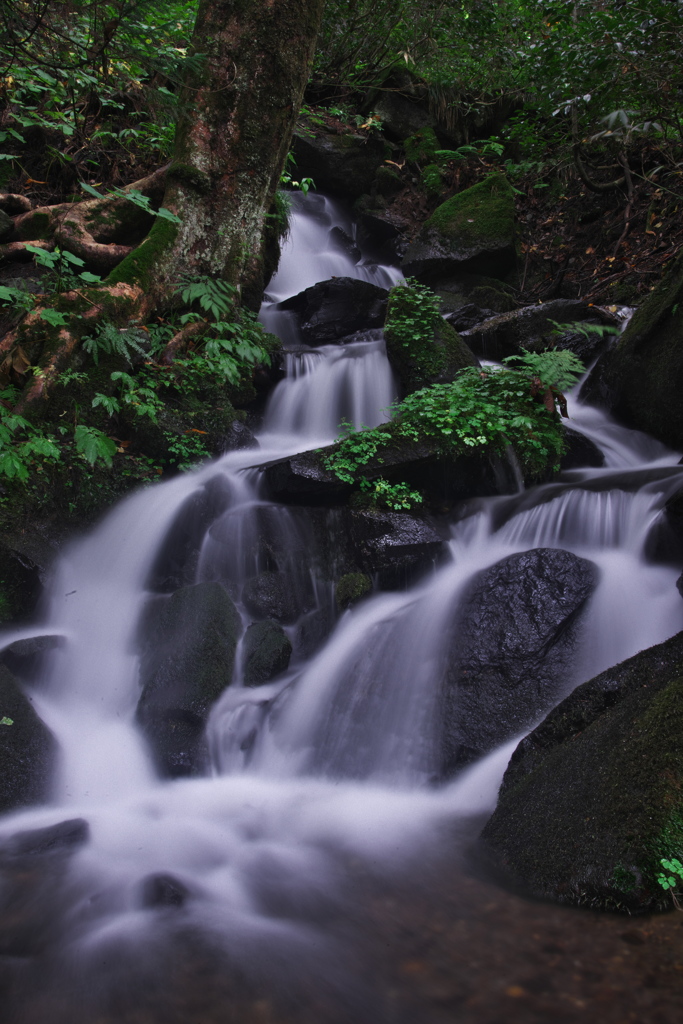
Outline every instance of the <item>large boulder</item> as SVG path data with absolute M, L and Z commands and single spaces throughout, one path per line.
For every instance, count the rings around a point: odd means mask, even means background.
M 390 294 L 385 335 L 387 355 L 393 369 L 399 380 L 403 396 L 434 384 L 451 382 L 459 371 L 469 366 L 479 366 L 479 361 L 465 342 L 451 325 L 438 316 L 430 336 L 427 340 L 410 337 L 406 339 L 401 331 L 392 324 L 392 313 L 400 315 L 402 306 L 410 294 L 410 289 L 399 285 Z
M 393 439 L 362 467 L 362 474 L 371 481 L 383 478 L 391 483 L 405 482 L 423 494 L 428 505 L 437 510 L 469 498 L 514 493 L 518 488 L 518 482 L 509 464 L 497 456 L 464 455 L 453 457 L 443 454 L 436 442 L 416 441 L 398 437 Z M 286 504 L 313 505 L 346 504 L 355 486 L 342 481 L 331 471 L 325 468 L 323 462 L 330 448 L 306 452 L 261 465 L 272 499 Z
M 443 774 L 449 775 L 530 726 L 564 695 L 571 684 L 578 618 L 598 579 L 594 564 L 562 549 L 535 549 L 505 558 L 480 574 L 462 598 L 456 615 L 443 697 Z
M 616 345 L 601 357 L 581 390 L 582 399 L 605 408 L 628 425 L 648 433 L 675 449 L 683 449 L 683 404 L 680 397 L 683 387 L 683 253 L 673 263 L 664 278 L 637 310 Z
M 578 687 L 517 747 L 504 778 L 498 806 L 481 837 L 494 861 L 535 895 L 565 903 L 632 912 L 671 906 L 670 898 L 657 882 L 661 858 L 683 857 L 683 632 L 663 643 L 644 651 Z
M 385 321 L 388 297 L 388 291 L 363 280 L 341 277 L 318 283 L 298 294 L 278 304 L 277 309 L 295 311 L 302 340 L 311 346 L 333 343 L 358 331 L 382 327 Z
M 244 684 L 249 687 L 261 685 L 270 681 L 278 675 L 287 670 L 292 652 L 292 645 L 289 638 L 280 624 L 272 620 L 265 620 L 251 624 L 245 634 L 243 645 L 244 671 Z
M 211 706 L 232 681 L 236 646 L 241 632 L 241 620 L 233 602 L 224 588 L 218 582 L 208 582 L 182 588 L 168 598 L 154 598 L 142 623 L 143 646 L 140 669 L 141 693 L 136 716 L 147 736 L 161 773 L 170 777 L 200 773 L 205 766 L 204 725 Z
M 246 581 L 242 591 L 242 600 L 249 613 L 260 618 L 271 618 L 281 622 L 290 623 L 296 621 L 302 609 L 295 590 L 287 574 L 280 572 L 266 570 L 251 577 Z
M 296 172 L 299 177 L 309 177 L 314 180 L 316 188 L 352 200 L 370 191 L 377 170 L 385 159 L 385 143 L 380 137 L 371 133 L 358 134 L 351 132 L 343 134 L 313 134 L 297 128 L 292 141 L 292 150 L 296 163 Z
M 29 698 L 22 691 L 14 677 L 4 665 L 0 665 L 0 813 L 42 801 L 48 795 L 51 778 L 57 755 L 57 745 L 52 734 L 36 713 Z
M 555 324 L 586 322 L 593 325 L 616 326 L 617 318 L 608 311 L 591 306 L 580 300 L 558 299 L 501 313 L 462 331 L 462 338 L 477 354 L 487 358 L 499 360 L 507 356 L 520 354 L 522 349 L 541 351 L 550 347 L 570 350 L 588 364 L 606 348 L 609 338 L 608 334 L 572 332 L 558 333 Z M 447 318 L 458 323 L 458 313 Z
M 425 223 L 414 242 L 409 246 L 401 266 L 406 276 L 413 276 L 426 283 L 445 276 L 466 272 L 481 273 L 496 278 L 503 278 L 515 268 L 514 191 L 503 174 L 494 173 L 476 185 L 457 194 L 439 206 Z

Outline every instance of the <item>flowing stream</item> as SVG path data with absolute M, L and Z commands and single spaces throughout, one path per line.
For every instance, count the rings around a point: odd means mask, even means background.
M 322 984 L 339 984 L 344 956 L 321 917 L 321 908 L 345 905 L 344 863 L 349 857 L 382 871 L 399 870 L 432 844 L 443 842 L 457 824 L 489 814 L 516 737 L 441 787 L 433 785 L 446 640 L 460 595 L 476 574 L 513 553 L 555 546 L 592 560 L 600 569 L 599 583 L 585 615 L 572 686 L 683 628 L 683 603 L 675 585 L 679 569 L 647 560 L 647 542 L 665 500 L 683 481 L 678 454 L 571 400 L 571 424 L 603 449 L 606 467 L 568 471 L 556 482 L 507 496 L 472 501 L 465 517 L 449 525 L 450 559 L 407 590 L 379 592 L 341 615 L 335 610 L 333 586 L 318 568 L 303 516 L 269 501 L 256 465 L 333 441 L 341 419 L 370 426 L 383 422 L 396 391 L 380 332 L 311 350 L 301 344 L 291 319 L 274 308 L 278 301 L 330 276 L 357 276 L 389 287 L 399 273 L 340 250 L 334 228 L 352 234 L 353 226 L 330 201 L 313 195 L 294 209 L 291 236 L 261 315 L 287 342 L 286 375 L 269 400 L 257 450 L 233 452 L 188 474 L 137 493 L 114 509 L 92 533 L 68 549 L 57 566 L 39 627 L 6 637 L 59 633 L 65 641 L 29 686 L 35 706 L 59 742 L 59 765 L 50 804 L 6 816 L 0 823 L 0 837 L 81 816 L 89 822 L 91 839 L 70 858 L 66 871 L 67 906 L 60 914 L 61 951 L 73 979 L 88 975 L 90 989 L 114 949 L 151 950 L 169 926 L 168 910 L 150 908 L 143 896 L 149 877 L 173 877 L 189 895 L 175 916 L 213 939 L 233 964 L 261 978 L 287 977 L 294 959 L 309 958 Z M 139 692 L 139 620 L 150 598 L 149 580 L 177 515 L 190 496 L 209 487 L 220 506 L 197 546 L 195 581 L 218 580 L 228 589 L 246 626 L 252 619 L 240 596 L 246 579 L 268 566 L 259 539 L 265 523 L 288 561 L 285 567 L 306 599 L 304 612 L 287 627 L 295 651 L 288 671 L 266 686 L 244 687 L 238 646 L 236 678 L 212 710 L 207 731 L 212 770 L 203 778 L 159 779 L 135 715 Z

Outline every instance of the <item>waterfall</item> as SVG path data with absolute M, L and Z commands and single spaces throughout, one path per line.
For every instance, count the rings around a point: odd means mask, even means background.
M 558 481 L 516 495 L 473 501 L 466 516 L 450 526 L 449 561 L 405 591 L 379 592 L 342 614 L 335 609 L 332 584 L 315 562 L 315 538 L 304 516 L 268 500 L 257 465 L 333 441 L 342 420 L 369 427 L 385 421 L 396 391 L 380 331 L 313 350 L 301 347 L 271 305 L 330 275 L 354 276 L 387 286 L 399 278 L 395 269 L 343 251 L 330 238 L 336 228 L 353 239 L 353 223 L 327 198 L 311 195 L 295 205 L 290 236 L 261 317 L 287 336 L 286 375 L 269 399 L 258 449 L 231 453 L 192 472 L 134 494 L 115 508 L 93 532 L 64 552 L 50 587 L 42 624 L 34 631 L 66 638 L 44 671 L 29 684 L 33 702 L 60 745 L 58 770 L 50 803 L 6 816 L 0 822 L 0 837 L 78 816 L 88 819 L 92 839 L 68 862 L 70 908 L 64 923 L 63 950 L 94 966 L 113 943 L 144 944 L 167 920 L 146 906 L 140 895 L 149 876 L 171 875 L 191 894 L 182 911 L 191 926 L 216 938 L 245 971 L 256 947 L 287 964 L 287 954 L 319 956 L 324 945 L 312 908 L 343 893 L 339 866 L 347 855 L 371 864 L 399 865 L 441 835 L 444 827 L 493 810 L 502 773 L 519 737 L 512 738 L 447 784 L 434 787 L 440 691 L 454 614 L 462 593 L 481 572 L 510 555 L 536 548 L 562 548 L 596 563 L 599 575 L 569 687 L 683 628 L 683 606 L 675 585 L 677 569 L 649 562 L 645 546 L 667 496 L 683 483 L 678 454 L 590 409 L 571 402 L 572 426 L 593 440 L 606 455 L 605 468 L 571 471 Z M 145 738 L 137 725 L 140 620 L 152 596 L 150 582 L 183 503 L 209 489 L 217 495 L 215 514 L 199 539 L 193 582 L 219 581 L 233 597 L 244 628 L 254 618 L 241 597 L 245 581 L 271 564 L 265 533 L 281 555 L 295 591 L 304 595 L 299 619 L 284 625 L 295 650 L 288 671 L 257 688 L 243 686 L 239 645 L 235 680 L 212 709 L 207 729 L 211 768 L 206 777 L 162 780 L 155 770 Z M 311 653 L 301 639 L 302 624 L 316 623 L 322 639 Z

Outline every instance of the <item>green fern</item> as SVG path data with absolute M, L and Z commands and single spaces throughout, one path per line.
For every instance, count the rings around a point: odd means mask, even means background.
M 124 358 L 130 363 L 132 352 L 142 356 L 146 355 L 146 350 L 142 343 L 146 339 L 144 333 L 133 328 L 118 328 L 110 322 L 105 321 L 100 327 L 97 334 L 84 337 L 82 342 L 84 350 L 92 356 L 94 362 L 98 364 L 100 356 L 118 355 Z

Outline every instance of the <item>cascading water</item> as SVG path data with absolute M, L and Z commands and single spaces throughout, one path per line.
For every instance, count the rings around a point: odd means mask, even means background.
M 512 554 L 539 547 L 562 548 L 597 563 L 601 575 L 581 632 L 581 648 L 569 687 L 683 628 L 683 611 L 673 568 L 648 562 L 645 544 L 665 499 L 683 480 L 677 455 L 637 433 L 620 428 L 595 410 L 571 403 L 572 425 L 596 442 L 606 455 L 606 467 L 569 472 L 560 481 L 519 494 L 471 503 L 468 516 L 451 526 L 450 561 L 405 592 L 379 593 L 341 616 L 336 623 L 332 589 L 308 557 L 314 548 L 308 526 L 296 511 L 269 503 L 255 465 L 330 442 L 341 420 L 372 426 L 385 419 L 395 392 L 380 333 L 344 344 L 306 350 L 286 323 L 287 374 L 270 399 L 258 450 L 241 451 L 130 498 L 113 511 L 98 529 L 63 555 L 52 584 L 41 633 L 60 634 L 66 641 L 30 689 L 37 710 L 59 741 L 60 757 L 51 804 L 8 816 L 0 824 L 1 836 L 82 815 L 90 825 L 90 842 L 71 857 L 67 869 L 68 908 L 62 915 L 62 953 L 72 978 L 95 974 L 114 949 L 138 950 L 161 940 L 169 920 L 145 900 L 149 877 L 172 877 L 189 895 L 182 908 L 184 925 L 211 937 L 247 975 L 289 977 L 293 957 L 313 961 L 320 983 L 345 988 L 336 971 L 344 956 L 318 923 L 319 908 L 344 898 L 341 864 L 348 855 L 387 870 L 438 839 L 444 826 L 491 811 L 516 736 L 442 788 L 434 788 L 440 693 L 448 639 L 459 597 L 478 573 Z M 199 543 L 193 581 L 220 581 L 233 597 L 245 627 L 253 617 L 241 597 L 245 580 L 270 566 L 262 536 L 274 537 L 301 602 L 297 618 L 285 627 L 294 647 L 290 668 L 271 684 L 243 687 L 239 646 L 235 680 L 213 708 L 207 731 L 212 770 L 206 778 L 160 780 L 134 714 L 139 695 L 137 641 L 140 618 L 149 599 L 147 588 L 178 512 L 190 497 L 212 488 L 216 510 Z M 273 303 L 335 273 L 390 284 L 398 273 L 330 248 L 330 231 L 352 232 L 327 199 L 312 196 L 294 210 L 290 242 L 268 294 Z M 309 623 L 318 623 L 312 654 L 302 637 Z M 271 330 L 283 324 L 269 305 L 262 316 Z

